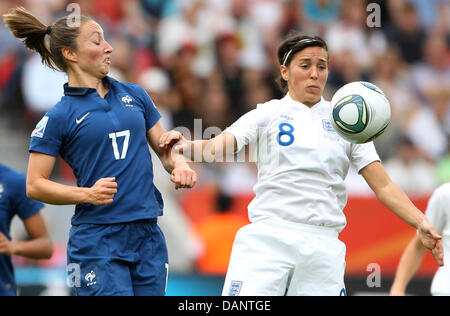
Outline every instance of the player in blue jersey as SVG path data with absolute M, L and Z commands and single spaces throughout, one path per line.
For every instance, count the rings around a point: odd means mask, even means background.
M 0 296 L 12 296 L 16 295 L 17 288 L 15 280 L 13 266 L 11 260 L 11 255 L 17 255 L 33 259 L 47 259 L 51 257 L 53 252 L 53 244 L 48 232 L 40 211 L 44 206 L 42 203 L 27 198 L 26 193 L 26 176 L 0 163 Z M 16 214 L 23 222 L 30 239 L 26 241 L 12 241 L 10 235 L 10 227 L 12 219 Z
M 159 139 L 165 131 L 159 121 L 161 117 L 152 101 L 143 88 L 137 85 L 119 82 L 108 76 L 113 49 L 105 39 L 102 27 L 89 17 L 80 16 L 79 25 L 67 18 L 61 18 L 50 26 L 45 25 L 23 8 L 14 8 L 4 15 L 4 20 L 14 36 L 23 40 L 26 47 L 39 52 L 45 65 L 67 73 L 69 82 L 64 85 L 64 96 L 40 121 L 31 135 L 30 154 L 27 178 L 27 195 L 35 199 L 52 204 L 76 204 L 68 244 L 68 267 L 75 295 L 165 295 L 168 270 L 168 256 L 164 237 L 157 224 L 157 217 L 163 214 L 163 201 L 160 193 L 153 183 L 152 163 L 148 144 L 154 148 L 177 188 L 192 188 L 196 182 L 196 173 L 189 168 L 182 156 L 176 156 L 158 146 Z M 78 186 L 69 186 L 49 180 L 58 154 L 72 167 Z M 49 44 L 44 40 L 49 34 Z

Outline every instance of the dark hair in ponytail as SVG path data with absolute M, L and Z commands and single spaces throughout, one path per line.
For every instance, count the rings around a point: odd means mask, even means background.
M 21 40 L 28 49 L 38 52 L 41 56 L 43 64 L 52 69 L 64 72 L 67 72 L 67 64 L 62 52 L 63 48 L 77 49 L 76 40 L 80 33 L 81 24 L 88 21 L 92 20 L 90 17 L 82 16 L 81 17 L 79 26 L 69 26 L 67 22 L 69 18 L 65 17 L 58 19 L 51 27 L 44 24 L 29 11 L 22 7 L 16 7 L 8 11 L 3 17 L 4 24 L 8 27 L 13 35 L 17 38 Z M 45 40 L 46 35 L 50 36 L 49 44 Z
M 294 32 L 289 34 L 285 40 L 281 43 L 278 49 L 277 54 L 279 64 L 288 67 L 294 55 L 298 52 L 308 47 L 322 47 L 328 54 L 328 48 L 326 43 L 321 37 L 315 36 L 307 36 Z M 287 82 L 281 76 L 278 83 L 280 88 L 283 93 L 287 93 Z

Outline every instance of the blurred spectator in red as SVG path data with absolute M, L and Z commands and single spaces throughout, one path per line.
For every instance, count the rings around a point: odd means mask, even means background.
M 121 20 L 124 16 L 122 7 L 124 2 L 134 2 L 129 0 L 123 1 L 125 0 L 91 0 L 92 6 L 92 10 L 96 15 L 104 20 L 108 19 L 111 24 L 119 24 Z M 84 12 L 83 6 L 82 9 Z

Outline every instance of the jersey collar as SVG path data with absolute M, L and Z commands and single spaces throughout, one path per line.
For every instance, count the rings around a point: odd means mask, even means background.
M 74 87 L 68 86 L 68 83 L 64 83 L 64 95 L 67 96 L 85 96 L 92 93 L 96 92 L 96 89 L 92 88 L 82 87 Z M 102 80 L 104 84 L 108 85 L 110 87 L 116 80 L 110 77 L 106 76 L 102 79 Z
M 293 99 L 290 94 L 289 91 L 284 98 L 286 100 L 291 103 L 296 105 L 297 106 L 305 107 L 306 108 L 312 110 L 316 108 L 318 108 L 323 104 L 325 100 L 323 96 L 322 96 L 320 101 L 311 107 L 309 107 L 302 103 Z

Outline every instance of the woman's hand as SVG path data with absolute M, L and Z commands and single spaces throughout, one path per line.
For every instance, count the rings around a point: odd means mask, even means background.
M 97 206 L 106 205 L 112 203 L 115 195 L 117 192 L 117 184 L 114 177 L 110 178 L 101 178 L 90 188 L 88 196 L 88 201 L 86 202 Z
M 178 163 L 175 167 L 171 174 L 171 178 L 170 178 L 173 183 L 175 183 L 175 189 L 177 190 L 181 188 L 193 188 L 195 185 L 197 181 L 197 176 L 196 172 L 191 169 L 188 165 L 187 163 Z
M 444 266 L 444 252 L 442 242 L 442 236 L 439 235 L 433 226 L 429 223 L 427 219 L 425 219 L 419 224 L 417 232 L 420 239 L 424 247 L 428 249 L 431 253 L 440 266 Z
M 188 145 L 188 141 L 185 139 L 181 133 L 177 131 L 171 130 L 172 131 L 165 132 L 161 137 L 159 142 L 159 146 L 162 148 L 167 149 L 171 148 L 171 147 L 179 153 L 181 154 L 186 149 Z
M 5 254 L 3 255 L 9 256 L 13 255 L 13 252 L 12 243 L 4 234 L 0 232 L 0 254 Z

